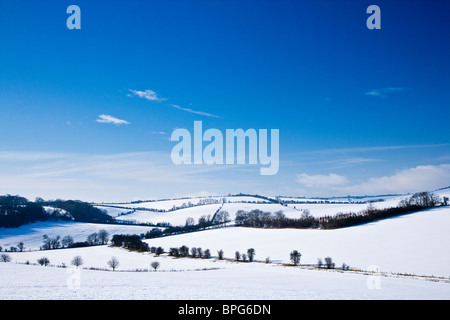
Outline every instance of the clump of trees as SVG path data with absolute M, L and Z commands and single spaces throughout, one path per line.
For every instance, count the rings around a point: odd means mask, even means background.
M 106 211 L 98 209 L 89 203 L 78 200 L 62 200 L 58 199 L 56 200 L 42 201 L 41 204 L 46 206 L 50 206 L 56 208 L 62 209 L 68 212 L 75 221 L 84 222 L 111 223 L 114 222 L 114 219 L 106 213 Z
M 57 249 L 61 247 L 60 237 L 59 235 L 53 238 L 51 238 L 46 234 L 44 234 L 43 237 L 43 244 L 41 248 L 42 250 L 46 250 Z
M 325 263 L 325 267 L 328 269 L 334 269 L 335 265 L 335 263 L 333 261 L 331 257 L 328 256 L 324 258 Z
M 10 195 L 0 196 L 0 227 L 12 228 L 17 227 L 22 225 L 39 221 L 44 221 L 53 218 L 47 214 L 42 205 L 34 203 L 29 201 L 23 197 Z
M 113 236 L 111 241 L 113 246 L 123 247 L 128 249 L 131 250 L 135 250 L 140 252 L 144 252 L 149 251 L 149 247 L 147 243 L 143 242 L 139 236 L 135 234 L 133 235 L 127 235 L 117 234 Z
M 405 199 L 401 201 L 400 200 L 399 207 L 400 207 L 416 209 L 429 208 L 434 207 L 440 204 L 441 202 L 440 197 L 431 193 L 427 192 L 420 192 L 412 195 L 409 199 Z M 445 201 L 443 204 L 445 205 Z
M 0 257 L 0 261 L 3 262 L 9 262 L 11 261 L 11 257 L 7 254 L 1 254 Z
M 235 252 L 235 260 L 238 261 L 242 260 L 242 261 L 246 262 L 248 258 L 249 263 L 250 262 L 254 262 L 253 261 L 256 253 L 254 248 L 249 248 L 248 250 L 247 248 L 247 253 L 242 253 L 242 254 L 238 251 Z M 270 258 L 266 258 L 266 263 L 269 259 Z M 223 251 L 222 253 L 222 260 L 223 258 Z M 220 259 L 220 256 L 219 257 Z
M 86 240 L 89 245 L 102 245 L 107 244 L 109 235 L 107 231 L 103 229 L 102 229 L 97 232 L 95 232 L 89 235 Z
M 211 257 L 211 253 L 209 249 L 203 250 L 202 248 L 198 247 L 192 247 L 189 251 L 189 247 L 183 245 L 180 247 L 173 247 L 169 249 L 168 255 L 171 256 L 179 258 L 180 257 L 188 257 L 197 258 L 208 259 Z M 223 250 L 222 252 L 222 258 L 223 256 Z
M 164 253 L 164 249 L 161 247 L 151 247 L 150 250 L 150 252 L 156 254 L 154 255 L 159 256 Z
M 50 260 L 46 257 L 42 257 L 38 259 L 37 262 L 42 266 L 46 266 L 50 264 Z

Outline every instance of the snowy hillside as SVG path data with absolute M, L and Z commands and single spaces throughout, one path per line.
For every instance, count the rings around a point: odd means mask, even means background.
M 208 247 L 214 252 L 223 249 L 225 257 L 234 258 L 235 250 L 245 253 L 248 248 L 254 248 L 256 252 L 256 259 L 263 260 L 269 256 L 271 260 L 288 262 L 291 250 L 299 250 L 302 254 L 301 262 L 307 264 L 317 264 L 317 259 L 331 256 L 338 266 L 344 263 L 362 270 L 372 265 L 379 266 L 382 271 L 411 273 L 421 275 L 434 275 L 450 277 L 450 256 L 445 253 L 450 251 L 450 239 L 448 235 L 448 227 L 450 223 L 450 207 L 445 208 L 438 208 L 358 226 L 334 230 L 276 229 L 268 229 L 231 227 L 169 237 L 146 240 L 151 246 L 176 247 L 182 245 Z
M 39 250 L 43 243 L 42 238 L 45 234 L 52 238 L 59 236 L 62 238 L 65 236 L 72 236 L 75 242 L 81 242 L 86 240 L 89 235 L 102 229 L 106 230 L 111 236 L 114 234 L 140 234 L 152 229 L 152 227 L 136 226 L 109 224 L 101 224 L 74 222 L 56 222 L 49 221 L 45 222 L 39 222 L 21 226 L 17 228 L 0 228 L 0 245 L 4 250 L 8 249 L 12 246 L 17 246 L 18 242 L 23 242 L 26 250 Z
M 201 205 L 192 207 L 184 208 L 172 211 L 166 212 L 155 212 L 151 211 L 139 210 L 129 214 L 118 216 L 117 215 L 116 220 L 121 221 L 129 221 L 137 223 L 150 223 L 154 224 L 161 223 L 169 223 L 174 226 L 181 226 L 185 224 L 187 218 L 193 218 L 197 222 L 200 217 L 209 215 L 212 218 L 215 212 L 223 206 L 220 204 L 211 204 L 207 205 Z

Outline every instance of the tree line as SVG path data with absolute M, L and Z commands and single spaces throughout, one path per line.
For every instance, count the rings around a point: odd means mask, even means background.
M 218 209 L 212 217 L 209 215 L 204 215 L 199 218 L 197 222 L 191 217 L 187 218 L 184 226 L 173 226 L 169 224 L 164 224 L 165 228 L 164 229 L 158 228 L 154 228 L 148 231 L 144 234 L 142 234 L 142 238 L 149 239 L 161 237 L 178 234 L 197 231 L 203 230 L 207 228 L 214 227 L 222 226 L 231 221 L 229 218 L 229 212 Z
M 264 228 L 312 228 L 333 229 L 347 227 L 370 222 L 400 215 L 411 213 L 441 205 L 448 205 L 448 198 L 444 198 L 442 202 L 438 196 L 428 192 L 420 192 L 414 194 L 408 199 L 404 199 L 395 207 L 380 209 L 375 208 L 370 203 L 367 209 L 356 213 L 338 213 L 333 216 L 318 217 L 313 217 L 308 210 L 304 210 L 300 218 L 288 218 L 280 211 L 274 213 L 268 212 L 264 212 L 258 209 L 248 212 L 240 210 L 236 213 L 235 224 L 238 226 Z
M 104 245 L 108 243 L 109 239 L 109 235 L 107 231 L 102 229 L 97 232 L 92 233 L 88 235 L 85 241 L 81 241 L 75 242 L 72 236 L 68 235 L 61 238 L 58 234 L 56 237 L 51 237 L 46 234 L 44 234 L 42 238 L 43 240 L 43 244 L 40 248 L 40 250 L 50 250 L 64 248 L 75 248 L 92 246 L 99 245 Z

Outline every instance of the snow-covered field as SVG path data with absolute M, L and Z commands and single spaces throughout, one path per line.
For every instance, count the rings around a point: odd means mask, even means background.
M 157 212 L 141 210 L 138 210 L 133 213 L 123 215 L 116 217 L 117 220 L 122 221 L 131 221 L 137 223 L 153 223 L 153 224 L 165 222 L 165 223 L 169 223 L 173 226 L 184 226 L 188 217 L 193 218 L 196 224 L 200 217 L 209 215 L 211 219 L 214 214 L 222 205 L 220 204 L 210 204 L 206 205 L 203 205 L 185 208 L 167 212 Z
M 199 205 L 204 204 L 208 204 L 228 202 L 233 203 L 251 203 L 255 202 L 258 203 L 260 202 L 269 203 L 269 201 L 261 198 L 249 196 L 223 196 L 225 197 L 187 198 L 177 199 L 163 200 L 145 201 L 133 203 L 119 203 L 109 204 L 105 203 L 100 206 L 107 206 L 129 208 L 133 208 L 137 209 L 141 208 L 159 210 L 171 210 L 175 208 L 180 208 Z
M 366 274 L 321 270 L 310 270 L 298 267 L 286 267 L 273 264 L 251 263 L 240 263 L 212 260 L 205 265 L 212 266 L 219 269 L 207 270 L 164 271 L 136 272 L 104 271 L 83 269 L 47 267 L 9 263 L 0 263 L 0 281 L 2 288 L 0 292 L 0 299 L 181 299 L 185 300 L 194 299 L 245 299 L 254 300 L 277 299 L 281 300 L 298 299 L 448 299 L 450 295 L 450 283 L 381 276 L 374 274 Z M 162 263 L 181 264 L 187 260 L 194 261 L 198 259 L 185 258 L 175 259 L 169 258 L 159 258 Z M 138 259 L 153 261 L 154 257 L 138 256 Z M 139 255 L 134 252 L 129 255 Z
M 334 230 L 302 229 L 261 229 L 230 226 L 226 227 L 146 240 L 150 246 L 163 247 L 166 252 L 172 247 L 188 246 L 211 250 L 212 259 L 174 258 L 164 254 L 158 257 L 150 253 L 139 253 L 106 245 L 80 248 L 39 251 L 44 233 L 50 237 L 71 235 L 76 241 L 85 241 L 90 234 L 105 228 L 111 237 L 115 234 L 143 234 L 154 227 L 143 226 L 63 222 L 39 222 L 15 228 L 0 228 L 0 245 L 5 251 L 23 241 L 25 252 L 6 252 L 12 259 L 8 263 L 0 262 L 0 299 L 450 299 L 450 238 L 447 233 L 450 222 L 450 206 L 441 207 L 352 227 Z M 218 208 L 229 212 L 232 220 L 238 210 L 249 211 L 255 209 L 273 212 L 281 210 L 289 217 L 299 217 L 306 208 L 315 216 L 334 214 L 338 212 L 355 212 L 367 208 L 368 203 L 302 204 L 249 203 L 248 196 L 244 202 L 229 202 L 196 206 L 165 212 L 139 211 L 118 217 L 139 222 L 169 222 L 174 225 L 183 225 L 189 216 L 196 221 L 203 215 L 213 215 Z M 326 270 L 309 267 L 328 256 L 332 258 L 338 268 L 344 263 L 350 266 L 350 271 Z M 248 248 L 255 248 L 255 263 L 233 262 L 236 250 L 245 254 Z M 300 250 L 302 267 L 285 266 L 290 260 L 291 250 Z M 389 207 L 397 204 L 403 198 L 398 196 L 374 203 L 375 207 Z M 81 256 L 84 264 L 77 270 L 70 264 L 74 256 Z M 113 256 L 120 260 L 117 270 L 112 272 L 107 263 Z M 43 255 L 49 259 L 51 266 L 43 267 L 35 264 Z M 221 249 L 228 260 L 217 260 L 217 251 Z M 153 261 L 158 261 L 161 267 L 155 272 L 150 270 Z M 437 193 L 441 197 L 450 195 L 447 189 Z M 362 273 L 369 268 L 382 273 Z M 166 200 L 164 205 L 170 209 L 174 205 Z M 264 263 L 267 257 L 271 261 Z

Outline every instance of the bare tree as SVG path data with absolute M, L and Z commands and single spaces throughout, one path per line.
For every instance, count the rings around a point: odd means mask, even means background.
M 108 263 L 109 267 L 111 267 L 115 272 L 115 269 L 119 266 L 119 262 L 117 258 L 113 256 L 107 263 Z
M 108 240 L 108 236 L 109 236 L 108 232 L 104 229 L 100 229 L 102 230 L 99 230 L 98 235 L 98 240 L 102 245 L 107 244 Z
M 24 248 L 25 248 L 23 242 L 21 242 L 17 245 L 17 249 L 18 248 L 20 252 L 23 252 Z
M 44 234 L 42 237 L 43 241 L 42 250 L 47 250 L 51 248 L 50 245 L 50 240 L 47 234 Z
M 224 253 L 222 249 L 221 248 L 218 252 L 217 250 L 218 254 L 218 258 L 219 260 L 223 260 L 223 255 Z
M 297 250 L 293 250 L 290 254 L 290 259 L 295 266 L 299 265 L 301 257 L 301 253 L 298 251 Z
M 156 256 L 158 256 L 162 254 L 163 252 L 164 254 L 164 251 L 162 247 L 158 247 L 156 250 Z
M 241 256 L 238 250 L 237 252 L 236 250 L 235 255 L 235 260 L 238 261 L 240 260 Z
M 308 219 L 312 217 L 310 213 L 309 209 L 304 209 L 301 215 L 301 218 L 304 219 Z
M 327 257 L 323 260 L 325 260 L 325 264 L 326 268 L 331 269 L 333 269 L 335 267 L 335 263 L 333 261 L 331 257 Z
M 179 252 L 180 256 L 185 257 L 189 256 L 189 247 L 188 247 L 184 245 L 179 248 Z
M 77 268 L 83 264 L 84 262 L 81 256 L 77 255 L 79 256 L 76 256 L 72 259 L 71 264 L 77 267 Z
M 195 225 L 195 221 L 192 217 L 188 217 L 186 220 L 185 225 L 187 227 L 193 226 Z
M 62 247 L 67 247 L 71 246 L 74 242 L 73 238 L 71 236 L 67 235 L 68 236 L 64 236 L 61 241 Z
M 153 261 L 151 264 L 151 266 L 154 270 L 155 271 L 160 267 L 160 263 L 157 261 Z
M 61 244 L 60 241 L 60 237 L 59 235 L 55 237 L 56 238 L 51 239 L 51 247 L 52 249 L 56 249 L 60 248 Z
M 97 245 L 99 242 L 98 233 L 95 232 L 91 234 L 87 237 L 87 243 L 88 241 L 89 245 Z
M 320 258 L 318 258 L 317 261 L 317 265 L 320 269 L 322 267 L 323 263 L 322 259 Z
M 255 250 L 254 248 L 250 248 L 247 250 L 247 254 L 250 262 L 252 262 L 254 258 L 255 254 Z
M 229 213 L 226 211 L 219 211 L 216 215 L 214 219 L 215 220 L 214 222 L 218 224 L 223 224 L 229 221 L 229 217 L 230 217 Z

